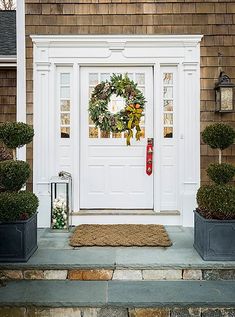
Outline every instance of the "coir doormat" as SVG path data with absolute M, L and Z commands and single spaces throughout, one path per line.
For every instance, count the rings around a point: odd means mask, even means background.
M 125 224 L 123 225 L 79 225 L 75 230 L 70 240 L 70 245 L 74 247 L 89 246 L 115 246 L 113 247 L 122 246 L 130 247 L 133 246 L 142 247 L 146 246 L 157 247 L 168 247 L 172 245 L 172 243 L 163 225 L 141 225 Z

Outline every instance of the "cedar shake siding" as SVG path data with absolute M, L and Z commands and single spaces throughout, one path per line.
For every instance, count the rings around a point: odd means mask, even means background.
M 16 68 L 10 66 L 11 62 L 7 62 L 8 58 L 16 58 L 16 11 L 8 11 L 0 10 L 0 124 L 7 121 L 16 121 Z M 6 67 L 6 63 L 10 65 Z
M 43 35 L 48 34 L 52 35 L 85 34 L 143 34 L 150 35 L 162 34 L 166 35 L 175 34 L 204 34 L 201 44 L 201 131 L 210 123 L 222 121 L 229 123 L 235 128 L 235 113 L 219 114 L 214 114 L 214 85 L 219 75 L 218 60 L 218 53 L 222 54 L 220 61 L 222 68 L 231 78 L 234 83 L 235 81 L 235 1 L 227 0 L 194 0 L 163 0 L 159 1 L 151 0 L 52 0 L 26 0 L 26 24 L 27 88 L 27 122 L 32 125 L 33 109 L 32 54 L 32 42 L 29 35 L 34 34 Z M 206 145 L 201 144 L 201 166 L 202 184 L 208 181 L 205 170 L 209 163 L 217 161 L 217 151 L 209 149 Z M 224 151 L 224 161 L 235 164 L 235 145 Z M 28 156 L 30 162 L 32 159 L 31 150 Z
M 16 121 L 16 70 L 14 69 L 10 69 L 0 68 L 0 124 L 7 121 Z

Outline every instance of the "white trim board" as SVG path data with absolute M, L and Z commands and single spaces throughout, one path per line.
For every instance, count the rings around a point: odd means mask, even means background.
M 17 117 L 17 121 L 26 122 L 26 70 L 25 47 L 25 1 L 17 1 L 16 19 L 17 41 L 17 109 L 16 113 Z M 17 158 L 21 160 L 26 160 L 26 146 L 17 149 Z
M 17 63 L 4 63 L 0 62 L 0 68 L 16 68 L 17 67 Z
M 170 225 L 177 226 L 181 225 L 181 217 L 178 215 L 165 216 L 163 215 L 94 215 L 80 215 L 78 216 L 72 216 L 72 221 L 73 225 L 90 224 L 147 224 L 155 224 Z
M 62 168 L 56 155 L 58 151 L 55 116 L 57 95 L 56 80 L 57 70 L 63 67 L 72 74 L 73 82 L 72 105 L 79 105 L 79 81 L 80 67 L 87 66 L 153 66 L 154 74 L 154 98 L 155 106 L 159 102 L 161 85 L 159 75 L 162 67 L 173 67 L 177 69 L 179 106 L 180 114 L 179 118 L 178 147 L 177 158 L 179 163 L 178 172 L 179 177 L 178 200 L 178 205 L 181 215 L 176 217 L 164 217 L 166 223 L 188 226 L 193 226 L 193 210 L 196 206 L 195 195 L 200 183 L 200 45 L 201 35 L 158 35 L 148 36 L 128 35 L 73 36 L 31 35 L 34 45 L 34 126 L 35 130 L 34 147 L 34 191 L 40 197 L 39 220 L 39 226 L 50 226 L 50 204 L 49 179 Z M 75 183 L 79 178 L 78 160 L 79 156 L 79 142 L 74 137 L 74 131 L 79 132 L 79 125 L 72 128 L 70 140 L 62 144 L 67 146 L 73 153 L 69 156 L 66 164 L 72 173 Z M 72 117 L 80 114 L 78 107 L 73 107 Z M 159 141 L 160 130 L 156 129 L 154 138 Z M 98 221 L 98 216 L 89 216 L 90 221 Z M 160 155 L 156 152 L 156 161 L 160 162 Z M 159 211 L 157 207 L 158 203 L 156 194 L 155 211 Z M 79 206 L 79 197 L 76 197 L 76 205 Z M 79 217 L 74 223 L 83 220 Z M 125 222 L 128 218 L 119 218 Z M 140 220 L 144 221 L 144 215 Z M 159 180 L 155 179 L 156 185 Z M 75 185 L 77 189 L 79 184 Z

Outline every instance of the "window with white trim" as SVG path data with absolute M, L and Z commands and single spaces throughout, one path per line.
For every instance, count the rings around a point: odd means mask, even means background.
M 59 100 L 60 104 L 60 130 L 61 138 L 70 138 L 70 121 L 71 101 L 71 89 L 70 82 L 71 78 L 70 77 L 70 73 L 64 72 L 60 74 L 60 96 Z
M 162 80 L 163 80 L 163 121 L 164 125 L 163 130 L 163 134 L 164 138 L 173 138 L 173 123 L 174 103 L 174 82 L 173 73 L 168 72 L 164 72 Z

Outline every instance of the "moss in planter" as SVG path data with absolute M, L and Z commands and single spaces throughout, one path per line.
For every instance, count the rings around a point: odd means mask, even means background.
M 31 172 L 30 167 L 28 163 L 24 161 L 14 161 L 10 160 L 8 161 L 4 161 L 0 162 L 0 191 L 19 191 L 26 182 L 29 177 Z
M 233 165 L 226 163 L 223 163 L 219 164 L 210 164 L 207 170 L 207 173 L 211 180 L 215 182 L 216 184 L 220 185 L 225 184 L 231 181 L 232 181 L 233 178 L 235 174 L 235 168 Z
M 230 219 L 235 219 L 235 187 L 228 185 L 219 185 L 205 185 L 200 187 L 197 193 L 198 212 L 204 217 L 208 219 L 219 219 L 223 220 Z
M 39 204 L 38 199 L 35 194 L 31 193 L 33 192 L 19 191 L 21 192 L 6 192 L 0 193 L 0 222 L 9 222 L 19 220 L 25 220 L 29 218 L 37 211 L 38 205 Z

